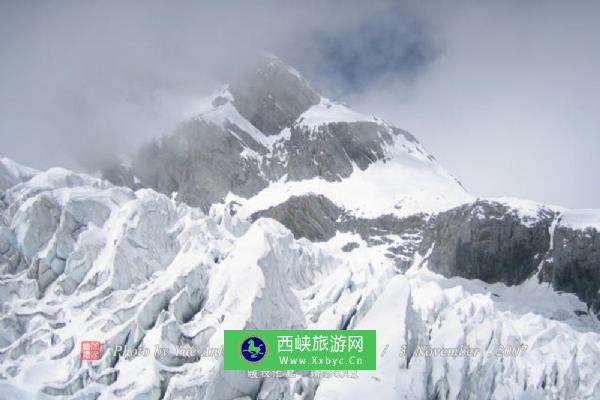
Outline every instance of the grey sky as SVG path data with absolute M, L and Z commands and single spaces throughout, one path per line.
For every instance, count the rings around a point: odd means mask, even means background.
M 600 6 L 591 2 L 503 2 L 499 4 L 476 2 L 430 3 L 366 2 L 252 2 L 44 2 L 0 2 L 0 154 L 34 167 L 96 165 L 120 150 L 130 150 L 146 139 L 168 133 L 195 101 L 212 90 L 217 83 L 235 74 L 256 51 L 273 51 L 301 71 L 327 95 L 336 97 L 361 111 L 377 114 L 412 132 L 474 194 L 484 196 L 510 195 L 573 207 L 600 207 L 599 159 L 600 137 L 600 44 Z

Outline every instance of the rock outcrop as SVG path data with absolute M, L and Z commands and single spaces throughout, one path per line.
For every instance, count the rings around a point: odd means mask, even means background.
M 583 301 L 588 304 L 593 312 L 600 313 L 600 233 L 595 227 L 588 227 L 581 229 L 574 229 L 569 226 L 562 226 L 559 221 L 553 233 L 552 248 L 550 255 L 544 264 L 542 279 L 551 283 L 555 290 L 574 293 Z
M 575 227 L 562 223 L 562 210 L 538 205 L 527 216 L 520 215 L 523 209 L 500 202 L 479 200 L 434 216 L 427 225 L 418 253 L 427 261 L 428 268 L 447 277 L 458 276 L 470 279 L 479 279 L 488 283 L 502 282 L 508 285 L 518 285 L 537 274 L 539 280 L 550 283 L 555 290 L 575 294 L 597 314 L 600 310 L 600 234 L 594 226 L 579 226 Z
M 293 233 L 295 238 L 306 238 L 312 241 L 325 241 L 334 237 L 341 224 L 340 220 L 344 214 L 343 210 L 338 207 L 324 196 L 292 196 L 289 200 L 266 210 L 260 211 L 252 215 L 250 219 L 255 220 L 262 217 L 267 217 L 272 218 L 281 223 Z
M 285 127 L 290 127 L 301 114 L 312 106 L 318 104 L 320 100 L 320 96 L 298 72 L 281 62 L 277 57 L 267 56 L 257 61 L 257 65 L 250 69 L 230 86 L 230 91 L 234 98 L 233 104 L 238 111 L 243 116 L 260 131 L 269 136 L 278 135 Z
M 477 201 L 439 214 L 433 218 L 422 242 L 421 253 L 428 254 L 428 267 L 432 270 L 440 273 L 445 276 L 460 276 L 471 279 L 480 279 L 486 282 L 503 282 L 509 285 L 519 284 L 536 272 L 543 258 L 550 247 L 550 235 L 549 230 L 555 215 L 550 209 L 541 209 L 534 220 L 526 222 L 520 217 L 517 210 L 500 203 L 489 201 Z

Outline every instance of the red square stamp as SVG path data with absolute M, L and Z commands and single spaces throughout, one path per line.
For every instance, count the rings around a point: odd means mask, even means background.
M 101 357 L 102 344 L 98 341 L 82 341 L 80 346 L 80 350 L 81 360 L 99 360 Z

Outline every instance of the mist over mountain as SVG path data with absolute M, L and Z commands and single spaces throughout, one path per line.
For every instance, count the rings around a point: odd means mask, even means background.
M 251 64 L 257 51 L 273 52 L 300 71 L 327 98 L 340 99 L 362 114 L 373 114 L 417 136 L 427 149 L 473 193 L 494 198 L 509 193 L 519 197 L 572 208 L 596 208 L 600 202 L 600 188 L 592 183 L 597 180 L 600 114 L 599 88 L 600 49 L 595 42 L 600 33 L 600 3 L 590 1 L 538 3 L 465 1 L 460 3 L 388 1 L 310 1 L 291 3 L 269 0 L 257 2 L 177 1 L 105 1 L 101 4 L 60 0 L 50 3 L 1 2 L 0 7 L 0 137 L 4 155 L 20 163 L 41 169 L 58 166 L 91 173 L 111 163 L 116 153 L 135 151 L 141 144 L 172 132 L 218 84 L 230 82 Z
M 104 167 L 99 178 L 57 167 L 41 172 L 5 158 L 0 160 L 0 398 L 15 399 L 336 399 L 357 399 L 376 395 L 378 399 L 553 398 L 594 399 L 600 386 L 600 322 L 600 210 L 572 210 L 509 197 L 485 198 L 466 190 L 413 135 L 376 116 L 361 114 L 344 104 L 325 97 L 296 70 L 273 55 L 261 56 L 196 106 L 172 133 L 147 141 L 129 157 Z M 317 379 L 299 370 L 293 377 L 249 377 L 245 371 L 224 371 L 222 357 L 186 357 L 172 352 L 166 357 L 121 357 L 106 350 L 98 361 L 81 361 L 79 343 L 92 337 L 108 349 L 116 346 L 215 349 L 222 347 L 224 329 L 377 329 L 377 370 L 360 372 L 356 379 Z M 420 353 L 423 348 L 458 348 L 466 345 L 481 350 L 470 357 L 441 357 Z M 505 347 L 522 349 L 518 356 L 503 353 Z

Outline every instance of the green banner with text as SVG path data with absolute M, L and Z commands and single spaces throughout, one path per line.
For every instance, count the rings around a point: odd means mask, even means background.
M 376 369 L 376 332 L 372 330 L 225 330 L 224 335 L 224 370 L 372 370 Z

